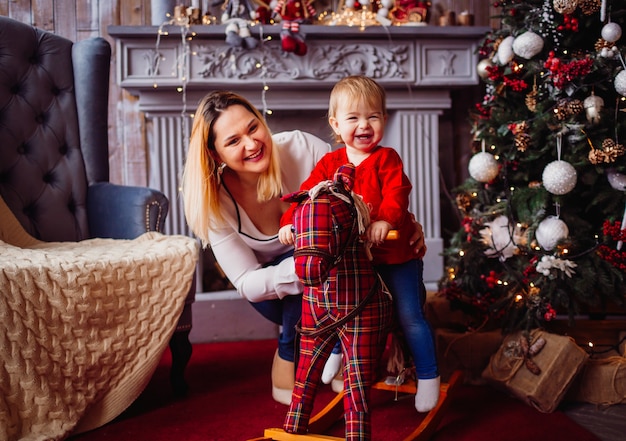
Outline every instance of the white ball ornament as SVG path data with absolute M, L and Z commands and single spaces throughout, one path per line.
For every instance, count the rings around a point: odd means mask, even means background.
M 602 38 L 608 42 L 613 43 L 617 41 L 621 38 L 622 30 L 620 26 L 616 23 L 610 22 L 603 26 L 601 33 Z
M 569 193 L 575 187 L 577 180 L 577 173 L 574 167 L 566 161 L 561 160 L 557 160 L 548 164 L 543 171 L 542 178 L 544 188 L 549 192 L 556 195 L 563 195 Z
M 620 94 L 621 95 L 626 97 L 626 70 L 622 70 L 622 71 L 618 73 L 614 81 L 614 85 L 616 92 Z
M 539 245 L 545 250 L 549 251 L 553 249 L 559 241 L 568 237 L 569 231 L 566 223 L 554 216 L 549 216 L 540 222 L 535 232 L 535 236 Z
M 485 183 L 493 180 L 499 174 L 499 166 L 497 161 L 493 155 L 487 152 L 479 152 L 470 159 L 468 167 L 470 175 L 473 178 L 477 181 Z
M 512 46 L 515 39 L 513 36 L 508 36 L 502 40 L 498 47 L 496 55 L 497 60 L 496 60 L 499 64 L 504 65 L 508 64 L 513 58 L 515 54 L 514 54 Z
M 541 36 L 531 31 L 528 31 L 515 38 L 512 44 L 512 51 L 518 56 L 526 59 L 530 59 L 541 52 L 544 46 L 544 42 Z

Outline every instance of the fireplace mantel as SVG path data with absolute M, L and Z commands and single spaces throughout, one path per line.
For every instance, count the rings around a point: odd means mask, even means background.
M 396 148 L 403 158 L 407 174 L 413 183 L 411 209 L 423 226 L 429 251 L 425 260 L 425 281 L 433 284 L 443 275 L 443 268 L 439 184 L 439 116 L 452 106 L 450 90 L 479 84 L 476 68 L 478 43 L 489 29 L 481 27 L 396 26 L 392 27 L 370 26 L 362 30 L 357 27 L 310 25 L 300 26 L 309 50 L 304 57 L 283 53 L 280 48 L 280 25 L 252 26 L 252 35 L 262 41 L 256 49 L 248 50 L 230 47 L 225 42 L 224 25 L 204 25 L 187 27 L 165 26 L 166 35 L 159 35 L 157 27 L 109 26 L 108 33 L 116 39 L 117 79 L 119 85 L 139 98 L 139 109 L 144 111 L 153 131 L 149 137 L 149 185 L 162 190 L 172 201 L 178 201 L 178 180 L 186 150 L 185 119 L 204 95 L 211 90 L 226 89 L 241 93 L 259 108 L 274 111 L 267 121 L 274 132 L 298 127 L 330 140 L 325 118 L 330 90 L 339 79 L 350 74 L 365 74 L 377 80 L 387 90 L 389 118 L 384 144 Z M 168 220 L 168 233 L 188 234 L 181 206 L 174 202 Z

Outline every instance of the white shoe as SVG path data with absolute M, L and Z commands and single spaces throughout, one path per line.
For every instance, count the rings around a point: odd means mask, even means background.
M 278 351 L 276 351 L 273 361 L 271 374 L 272 384 L 272 396 L 274 400 L 282 404 L 289 405 L 290 406 L 295 379 L 294 362 L 290 362 L 283 359 L 278 356 Z
M 324 367 L 321 379 L 324 384 L 330 384 L 340 371 L 342 363 L 342 353 L 331 353 L 324 366 Z

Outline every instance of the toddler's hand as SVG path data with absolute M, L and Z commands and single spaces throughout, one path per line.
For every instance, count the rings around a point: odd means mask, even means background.
M 388 233 L 392 226 L 388 222 L 380 220 L 382 221 L 375 221 L 370 224 L 367 230 L 367 237 L 370 242 L 377 245 L 382 243 L 386 238 Z
M 278 237 L 280 242 L 284 245 L 293 245 L 294 243 L 294 236 L 292 230 L 292 224 L 287 224 L 279 229 Z

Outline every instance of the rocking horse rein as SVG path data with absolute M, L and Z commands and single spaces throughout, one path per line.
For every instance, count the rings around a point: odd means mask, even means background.
M 349 204 L 352 220 L 353 220 L 349 238 L 342 244 L 341 251 L 334 256 L 327 252 L 313 247 L 306 247 L 298 249 L 294 251 L 294 258 L 300 256 L 308 256 L 319 257 L 325 260 L 334 260 L 328 268 L 322 280 L 327 280 L 329 274 L 332 269 L 337 266 L 342 259 L 349 244 L 358 239 L 358 226 L 357 211 L 352 194 L 341 185 L 334 184 L 332 186 L 335 191 L 347 197 L 351 201 Z M 336 321 L 317 330 L 307 331 L 303 330 L 300 326 L 300 321 L 295 328 L 297 333 L 307 336 L 315 337 L 327 332 L 335 329 L 341 326 L 358 315 L 372 298 L 379 289 L 381 285 L 380 276 L 377 275 L 376 281 L 372 286 L 365 297 L 360 301 L 358 305 L 347 314 Z

